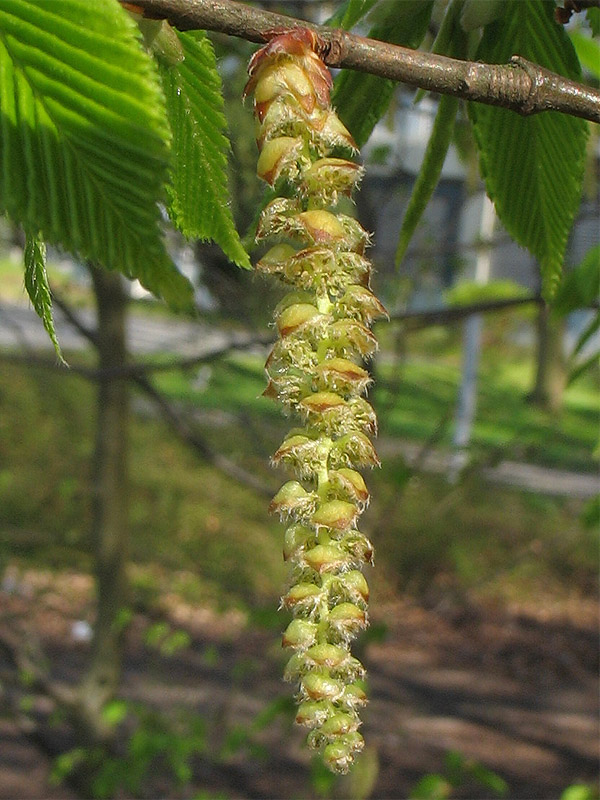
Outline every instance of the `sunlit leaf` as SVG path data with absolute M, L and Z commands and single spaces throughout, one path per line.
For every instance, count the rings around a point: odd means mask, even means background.
M 27 234 L 24 251 L 24 281 L 25 287 L 34 308 L 41 320 L 52 342 L 57 356 L 61 362 L 65 364 L 55 330 L 52 311 L 52 299 L 46 271 L 46 247 L 44 241 L 38 236 Z
M 191 287 L 166 255 L 161 234 L 159 207 L 169 162 L 169 133 L 162 94 L 151 58 L 141 49 L 137 27 L 115 0 L 1 0 L 0 15 L 0 208 L 29 230 L 40 230 L 44 239 L 80 256 L 139 279 L 144 286 L 176 305 L 187 305 L 191 299 Z
M 170 216 L 179 229 L 189 238 L 214 240 L 232 261 L 241 267 L 250 268 L 249 258 L 240 241 L 229 206 L 229 194 L 227 176 L 227 157 L 229 142 L 224 133 L 226 126 L 220 80 L 211 43 L 203 32 L 177 33 L 185 59 L 171 66 L 161 61 L 159 69 L 167 101 L 168 114 L 173 133 L 172 180 L 168 187 Z
M 471 103 L 469 109 L 480 154 L 481 171 L 501 222 L 513 238 L 532 253 L 540 263 L 545 297 L 551 297 L 560 277 L 567 241 L 580 201 L 588 126 L 584 120 L 555 112 L 545 112 L 524 118 L 508 110 Z M 486 27 L 477 55 L 478 60 L 491 63 L 506 63 L 516 53 L 566 77 L 577 79 L 580 73 L 577 57 L 567 34 L 553 19 L 554 3 L 541 0 L 507 0 L 503 18 Z

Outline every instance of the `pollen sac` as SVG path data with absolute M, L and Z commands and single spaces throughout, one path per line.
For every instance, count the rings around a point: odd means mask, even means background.
M 298 524 L 293 524 L 287 528 L 284 537 L 284 545 L 283 550 L 284 560 L 288 560 L 295 557 L 303 551 L 309 542 L 315 538 L 315 531 L 310 527 Z
M 311 671 L 303 677 L 301 685 L 301 694 L 313 700 L 326 700 L 335 701 L 344 694 L 345 686 L 341 681 L 331 678 L 328 671 Z
M 312 516 L 312 523 L 317 530 L 321 527 L 329 528 L 337 530 L 347 530 L 352 527 L 358 517 L 359 511 L 355 504 L 341 500 L 333 500 L 321 504 Z
M 338 470 L 330 470 L 329 475 L 330 483 L 338 494 L 354 502 L 361 510 L 368 504 L 369 498 L 369 493 L 364 480 L 361 474 L 355 470 L 343 467 Z
M 350 196 L 363 174 L 363 169 L 356 163 L 341 158 L 322 158 L 313 163 L 310 167 L 303 172 L 302 181 L 302 190 L 306 195 L 316 199 L 324 205 L 336 205 L 339 195 Z
M 307 650 L 315 642 L 317 634 L 317 625 L 302 619 L 294 619 L 288 626 L 282 638 L 282 646 L 289 647 L 300 650 Z
M 328 620 L 333 629 L 341 634 L 343 638 L 352 638 L 361 630 L 367 626 L 367 616 L 365 611 L 354 604 L 349 602 L 344 602 L 333 607 L 329 614 Z
M 359 469 L 380 465 L 371 437 L 377 430 L 375 411 L 364 397 L 372 381 L 364 364 L 377 350 L 377 342 L 369 326 L 387 311 L 370 290 L 371 265 L 365 254 L 370 236 L 354 217 L 337 211 L 338 200 L 351 197 L 364 171 L 353 159 L 358 147 L 330 104 L 331 77 L 319 55 L 327 49 L 317 34 L 305 28 L 277 33 L 252 57 L 244 95 L 253 95 L 258 151 L 257 175 L 283 195 L 271 199 L 260 214 L 255 240 L 268 245 L 256 268 L 263 274 L 276 276 L 290 288 L 274 312 L 278 338 L 265 364 L 268 383 L 263 395 L 276 400 L 299 418 L 300 427 L 291 430 L 272 457 L 272 464 L 285 466 L 291 476 L 272 499 L 270 510 L 291 521 L 284 534 L 283 557 L 290 566 L 290 584 L 280 603 L 294 616 L 282 636 L 282 645 L 295 651 L 285 666 L 284 679 L 298 683 L 299 706 L 295 721 L 309 729 L 308 746 L 320 750 L 325 763 L 333 771 L 346 772 L 363 745 L 358 710 L 367 700 L 361 681 L 366 671 L 350 651 L 351 642 L 367 625 L 368 584 L 360 569 L 373 562 L 373 545 L 358 528 L 358 520 L 369 501 L 369 492 Z
M 324 388 L 347 395 L 352 394 L 362 394 L 372 380 L 366 370 L 353 362 L 344 358 L 335 357 L 323 361 L 317 366 L 315 371 Z
M 297 583 L 289 589 L 282 599 L 282 606 L 291 610 L 310 616 L 323 597 L 323 593 L 322 588 L 312 583 Z
M 385 308 L 375 296 L 367 289 L 363 286 L 349 286 L 342 298 L 337 301 L 335 308 L 336 315 L 346 318 L 355 319 L 365 324 L 369 324 L 379 317 L 384 317 L 388 316 Z
M 291 517 L 298 519 L 310 516 L 314 511 L 316 506 L 317 500 L 315 493 L 307 491 L 298 481 L 289 481 L 281 487 L 281 488 L 273 498 L 269 507 L 270 513 L 277 513 L 282 517 Z
M 291 333 L 320 319 L 321 315 L 316 307 L 307 303 L 296 303 L 283 310 L 277 319 L 277 327 L 279 332 L 282 337 L 286 337 Z

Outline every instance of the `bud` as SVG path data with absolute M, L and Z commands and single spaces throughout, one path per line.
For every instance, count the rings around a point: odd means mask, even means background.
M 311 197 L 315 197 L 324 205 L 336 205 L 339 194 L 349 196 L 362 176 L 364 170 L 358 164 L 344 159 L 334 158 L 322 158 L 313 163 L 309 168 L 303 171 L 302 178 L 302 191 Z
M 297 652 L 296 651 L 288 661 L 284 669 L 283 677 L 285 681 L 289 682 L 296 681 L 303 675 L 304 675 L 307 669 L 306 661 L 303 653 Z
M 344 238 L 346 234 L 344 226 L 340 222 L 337 216 L 330 212 L 322 210 L 310 210 L 298 214 L 295 218 L 298 224 L 298 230 L 302 230 L 311 243 L 316 245 L 338 243 Z
M 277 274 L 283 271 L 284 266 L 289 259 L 295 255 L 296 251 L 291 245 L 281 243 L 274 246 L 257 262 L 256 269 L 266 274 Z
M 365 563 L 372 564 L 373 560 L 374 550 L 371 542 L 365 535 L 356 530 L 348 532 L 344 537 L 342 543 L 344 549 L 359 563 Z
M 350 710 L 354 710 L 365 705 L 367 701 L 367 698 L 363 688 L 358 683 L 352 683 L 345 686 L 342 696 L 339 698 L 339 703 L 341 707 Z
M 370 357 L 377 349 L 377 340 L 368 328 L 361 323 L 351 319 L 340 319 L 330 326 L 330 334 L 332 341 L 336 343 L 339 355 L 353 355 L 357 354 L 364 358 Z
M 353 603 L 366 604 L 369 599 L 369 589 L 368 584 L 363 574 L 360 570 L 350 570 L 339 577 L 339 585 L 341 589 L 342 596 L 348 597 Z
M 374 320 L 380 317 L 387 317 L 389 316 L 385 308 L 373 293 L 363 286 L 359 285 L 351 285 L 347 289 L 344 295 L 336 304 L 336 315 L 344 317 L 358 320 L 364 324 L 369 324 Z
M 353 762 L 355 754 L 361 751 L 364 745 L 364 741 L 361 735 L 358 731 L 354 731 L 341 736 L 326 746 L 323 752 L 323 759 L 328 766 L 335 771 L 343 773 L 348 772 L 350 766 Z

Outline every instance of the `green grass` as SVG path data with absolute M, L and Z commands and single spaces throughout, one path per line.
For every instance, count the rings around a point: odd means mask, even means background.
M 596 583 L 597 545 L 593 529 L 587 529 L 578 521 L 583 503 L 528 494 L 484 484 L 474 472 L 456 487 L 433 475 L 412 475 L 400 460 L 391 459 L 368 477 L 374 500 L 364 519 L 365 531 L 375 540 L 380 568 L 373 573 L 374 586 L 382 591 L 408 590 L 420 596 L 446 590 L 496 597 L 531 597 L 540 591 L 562 593 L 591 591 Z M 267 501 L 200 461 L 155 419 L 134 415 L 131 424 L 131 572 L 137 601 L 146 607 L 157 602 L 160 591 L 173 591 L 189 602 L 250 609 L 274 605 L 285 581 L 285 568 L 281 561 L 281 526 L 266 514 Z M 47 568 L 89 569 L 90 469 L 93 436 L 94 396 L 89 385 L 72 375 L 5 367 L 0 378 L 0 568 L 9 561 Z M 203 406 L 208 414 L 202 425 L 205 436 L 247 468 L 275 486 L 282 476 L 269 473 L 266 460 L 288 425 L 258 393 L 264 384 L 259 368 L 248 358 L 243 363 L 215 365 L 209 387 L 203 392 L 192 389 L 189 381 L 165 376 L 162 380 L 172 393 Z M 452 370 L 447 368 L 427 371 L 428 381 L 415 395 L 414 430 L 418 430 L 417 408 L 438 408 L 452 393 Z M 242 417 L 216 420 L 211 416 L 224 410 Z M 568 452 L 582 446 L 564 431 Z M 573 409 L 573 426 L 582 410 Z M 585 406 L 585 392 L 578 399 Z M 548 439 L 554 429 L 545 428 Z
M 551 414 L 527 403 L 525 398 L 531 382 L 531 365 L 513 359 L 500 363 L 482 364 L 478 386 L 478 399 L 472 442 L 475 455 L 481 459 L 507 458 L 557 468 L 594 472 L 598 465 L 592 454 L 598 442 L 600 403 L 593 376 L 576 383 L 565 392 L 564 407 L 560 414 Z M 457 363 L 434 362 L 420 358 L 404 362 L 394 375 L 390 366 L 378 365 L 377 376 L 380 380 L 371 396 L 379 415 L 381 435 L 415 441 L 427 441 L 441 429 L 438 446 L 449 447 L 451 443 L 453 418 L 460 379 L 460 368 Z M 218 409 L 236 414 L 243 413 L 273 424 L 282 417 L 274 403 L 261 397 L 265 382 L 261 359 L 249 356 L 241 356 L 210 365 L 210 379 L 201 390 L 194 388 L 194 374 L 164 373 L 157 378 L 161 389 L 174 399 L 205 409 Z

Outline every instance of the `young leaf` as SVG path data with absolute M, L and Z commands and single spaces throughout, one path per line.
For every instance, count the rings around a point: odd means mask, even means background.
M 65 363 L 56 334 L 53 320 L 51 295 L 46 272 L 46 247 L 44 241 L 37 235 L 27 233 L 24 251 L 24 282 L 26 290 L 36 312 L 41 319 L 54 347 L 57 356 L 61 363 Z
M 586 15 L 588 23 L 590 26 L 592 33 L 594 37 L 600 36 L 600 8 L 596 8 L 592 7 L 587 9 Z
M 343 69 L 336 81 L 332 101 L 341 119 L 352 134 L 359 147 L 366 142 L 376 124 L 388 108 L 396 85 L 393 81 L 375 76 Z M 376 25 L 368 32 L 370 37 L 413 48 L 418 47 L 427 31 L 433 4 L 432 0 L 422 0 L 418 3 L 408 0 L 396 0 L 392 3 L 384 3 L 376 9 L 382 11 Z
M 586 121 L 549 111 L 525 119 L 508 110 L 472 103 L 469 108 L 480 156 L 480 165 L 488 193 L 505 228 L 517 242 L 528 249 L 540 262 L 545 297 L 551 297 L 560 276 L 568 235 L 579 205 L 583 175 L 587 130 Z M 503 17 L 485 28 L 476 59 L 492 63 L 504 63 L 515 53 L 570 78 L 579 78 L 580 68 L 573 47 L 563 28 L 553 18 L 554 3 L 537 0 L 507 0 Z
M 163 248 L 158 205 L 167 173 L 169 133 L 161 90 L 151 59 L 140 47 L 138 29 L 115 0 L 52 0 L 1 0 L 0 15 L 0 208 L 28 229 L 40 230 L 45 240 L 139 280 L 149 289 L 177 306 L 191 302 L 191 286 L 176 269 Z
M 458 99 L 444 94 L 440 99 L 432 132 L 426 150 L 423 162 L 412 191 L 402 224 L 395 259 L 396 266 L 400 264 L 423 213 L 438 183 L 452 137 L 459 104 Z M 432 49 L 436 53 L 440 52 L 455 57 L 466 57 L 467 38 L 459 24 L 459 18 L 464 3 L 454 0 L 448 7 Z
M 590 307 L 597 302 L 600 296 L 600 245 L 596 245 L 589 250 L 579 264 L 563 276 L 562 280 L 556 292 L 552 306 L 553 311 L 563 316 L 577 309 Z
M 452 137 L 459 102 L 457 98 L 445 95 L 440 98 L 433 129 L 428 142 L 423 162 L 412 191 L 402 223 L 395 258 L 396 267 L 400 264 L 406 252 L 416 228 L 429 201 L 438 183 L 446 156 Z
M 228 203 L 227 158 L 229 143 L 224 133 L 226 126 L 220 80 L 211 43 L 203 32 L 177 33 L 185 58 L 172 66 L 160 62 L 159 69 L 167 101 L 167 110 L 173 133 L 173 144 L 171 182 L 167 187 L 170 202 L 168 210 L 173 222 L 189 238 L 214 240 L 234 263 L 245 268 L 251 268 L 249 258 L 240 241 Z
M 574 46 L 581 65 L 596 78 L 600 80 L 600 44 L 595 40 L 586 35 L 579 30 L 573 30 L 568 33 Z

